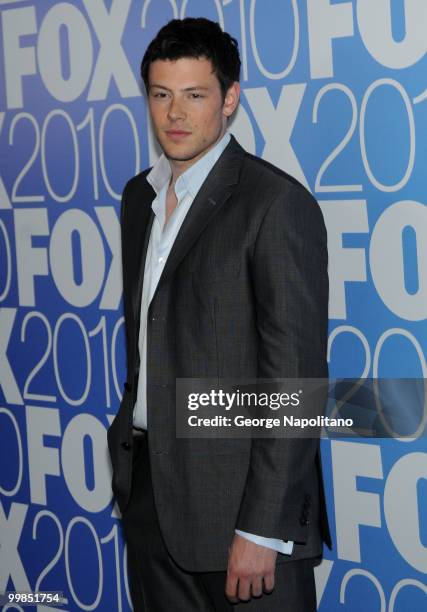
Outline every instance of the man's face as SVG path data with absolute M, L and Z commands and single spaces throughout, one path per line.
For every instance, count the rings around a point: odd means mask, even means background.
M 213 72 L 211 62 L 205 58 L 182 58 L 177 60 L 156 60 L 150 65 L 149 72 L 148 103 L 154 129 L 158 140 L 163 150 L 172 163 L 182 171 L 198 160 L 202 156 L 221 138 L 225 131 L 227 119 L 235 109 L 238 103 L 239 93 L 239 83 L 232 84 L 223 101 L 219 80 Z

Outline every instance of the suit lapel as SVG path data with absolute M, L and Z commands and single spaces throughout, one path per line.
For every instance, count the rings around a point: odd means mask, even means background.
M 183 222 L 170 253 L 156 290 L 171 276 L 204 229 L 225 203 L 232 193 L 239 179 L 240 170 L 244 154 L 244 150 L 232 136 L 229 143 L 207 177 L 192 204 Z
M 132 285 L 132 305 L 137 329 L 139 329 L 139 320 L 141 303 L 142 287 L 146 256 L 154 217 L 154 213 L 151 208 L 147 219 L 146 220 L 146 227 L 144 236 L 141 242 L 141 249 L 136 260 L 138 263 L 135 281 Z
M 124 291 L 130 298 L 129 305 L 137 328 L 139 324 L 138 321 L 145 261 L 154 215 L 151 207 L 151 203 L 155 196 L 155 192 L 144 178 L 142 182 L 142 188 L 136 189 L 128 198 L 133 201 L 126 203 L 126 208 L 129 212 L 125 219 L 125 226 L 122 240 L 127 240 L 123 247 L 123 281 Z

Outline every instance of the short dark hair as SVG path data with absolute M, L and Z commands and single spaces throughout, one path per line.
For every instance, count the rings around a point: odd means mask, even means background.
M 205 58 L 211 61 L 213 70 L 219 81 L 223 97 L 233 82 L 239 81 L 241 64 L 239 54 L 237 40 L 222 30 L 219 24 L 205 18 L 189 18 L 181 20 L 173 19 L 161 28 L 157 35 L 151 42 L 145 52 L 141 65 L 141 75 L 147 90 L 149 85 L 149 70 L 150 64 L 157 60 L 175 60 L 183 58 Z

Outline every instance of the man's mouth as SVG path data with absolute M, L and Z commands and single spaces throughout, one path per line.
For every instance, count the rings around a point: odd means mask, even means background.
M 166 134 L 169 138 L 176 139 L 182 139 L 190 135 L 192 133 L 184 130 L 180 130 L 174 129 L 172 130 L 165 130 Z

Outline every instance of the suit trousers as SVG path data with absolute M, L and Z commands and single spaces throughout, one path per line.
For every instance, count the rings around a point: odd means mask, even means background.
M 314 612 L 316 608 L 316 598 L 313 565 L 313 559 L 276 563 L 275 586 L 274 590 L 248 602 L 242 602 L 232 605 L 225 596 L 226 572 L 189 572 L 178 566 L 168 552 L 161 533 L 153 495 L 148 448 L 148 433 L 134 437 L 134 456 L 132 472 L 132 489 L 129 503 L 122 517 L 122 523 L 127 549 L 129 582 L 134 612 L 231 612 Z

